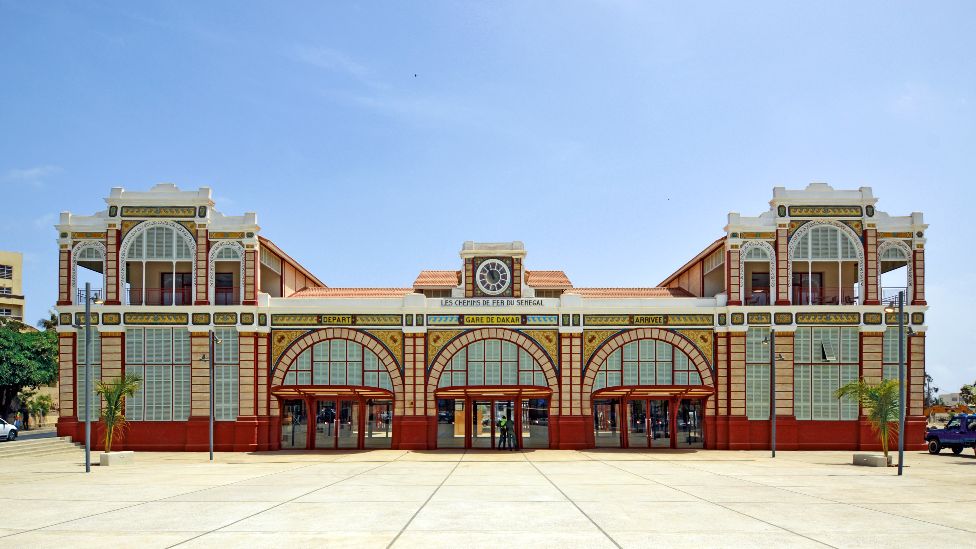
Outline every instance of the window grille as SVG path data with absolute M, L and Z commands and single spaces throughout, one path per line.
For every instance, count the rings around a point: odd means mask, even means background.
M 13 275 L 13 267 L 9 265 L 0 265 L 0 279 L 12 279 Z
M 770 409 L 770 368 L 768 364 L 746 364 L 746 414 L 749 420 L 765 420 L 769 419 Z
M 833 396 L 837 388 L 859 378 L 859 336 L 857 327 L 798 327 L 794 337 L 794 415 L 799 420 L 856 420 L 858 413 L 857 399 L 847 397 L 839 400 Z
M 534 385 L 547 387 L 548 383 L 540 366 L 530 353 L 507 341 L 490 339 L 471 343 L 456 353 L 441 375 L 438 387 L 490 385 Z
M 622 348 L 612 352 L 595 376 L 593 390 L 623 385 L 701 385 L 702 381 L 697 369 L 682 351 L 663 341 L 646 339 L 626 343 Z
M 768 261 L 770 258 L 768 251 L 764 248 L 758 247 L 752 247 L 747 250 L 744 260 L 749 261 Z
M 239 374 L 239 365 L 219 365 L 214 365 L 214 405 L 215 413 L 213 418 L 217 421 L 236 421 L 238 414 Z
M 720 248 L 706 257 L 703 263 L 703 269 L 705 274 L 708 273 L 724 264 L 725 256 L 725 252 L 724 248 Z
M 853 242 L 850 236 L 837 227 L 831 226 L 819 226 L 813 228 L 800 237 L 794 252 L 794 259 L 811 260 L 857 260 L 857 244 Z
M 189 403 L 191 387 L 190 370 L 191 356 L 189 331 L 184 328 L 128 328 L 125 333 L 125 347 L 126 373 L 141 377 L 140 389 L 132 396 L 126 399 L 125 414 L 128 421 L 186 421 L 189 417 Z
M 79 260 L 102 260 L 103 256 L 102 252 L 98 248 L 92 247 L 85 247 L 77 253 L 76 258 Z
M 880 258 L 883 261 L 907 261 L 908 258 L 902 248 L 895 246 L 888 246 L 882 252 Z
M 85 386 L 86 368 L 83 362 L 77 369 L 77 381 L 76 394 L 78 397 L 76 404 L 78 421 L 85 421 L 86 417 L 86 407 Z M 91 366 L 92 380 L 90 386 L 90 399 L 93 405 L 91 421 L 98 421 L 101 410 L 101 398 L 96 391 L 96 385 L 100 378 L 100 364 L 93 362 Z
M 216 339 L 214 343 L 214 364 L 239 365 L 239 342 L 237 330 L 234 328 L 215 328 L 215 335 Z

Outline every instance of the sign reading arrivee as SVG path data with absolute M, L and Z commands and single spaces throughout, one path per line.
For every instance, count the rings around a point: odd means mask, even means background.
M 440 307 L 538 307 L 545 306 L 547 301 L 559 302 L 555 299 L 531 298 L 442 298 L 440 301 Z

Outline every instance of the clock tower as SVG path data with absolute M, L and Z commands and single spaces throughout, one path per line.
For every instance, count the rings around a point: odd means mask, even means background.
M 466 298 L 489 298 L 496 297 L 521 298 L 523 278 L 523 261 L 526 254 L 523 243 L 519 241 L 496 243 L 478 243 L 466 240 L 460 253 L 464 263 L 462 274 Z

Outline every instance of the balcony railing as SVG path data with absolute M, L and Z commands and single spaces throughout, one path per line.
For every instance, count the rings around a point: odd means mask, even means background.
M 745 296 L 745 305 L 771 305 L 770 294 L 770 287 L 754 287 L 752 288 L 747 288 Z
M 215 305 L 240 305 L 240 287 L 218 287 L 214 289 Z
M 91 298 L 95 301 L 102 301 L 103 299 L 102 289 L 91 288 Z M 77 289 L 76 304 L 83 305 L 86 297 L 84 288 Z
M 192 288 L 150 288 L 142 289 L 134 288 L 128 290 L 128 304 L 133 305 L 192 305 Z
M 857 304 L 857 296 L 853 287 L 844 288 L 830 287 L 792 287 L 792 303 L 795 305 L 853 305 Z
M 881 302 L 884 304 L 892 304 L 897 305 L 899 292 L 905 292 L 905 304 L 907 305 L 910 300 L 907 287 L 881 287 Z

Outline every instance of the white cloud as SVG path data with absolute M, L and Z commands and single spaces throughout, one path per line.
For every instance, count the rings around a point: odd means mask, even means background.
M 55 175 L 64 171 L 58 166 L 47 165 L 20 169 L 9 169 L 3 177 L 3 180 L 14 183 L 23 183 L 38 187 L 42 186 L 44 179 L 50 176 Z
M 317 67 L 325 69 L 348 73 L 359 78 L 363 78 L 369 75 L 369 70 L 363 65 L 353 60 L 344 54 L 336 50 L 328 48 L 300 46 L 296 48 L 296 56 L 299 60 Z

